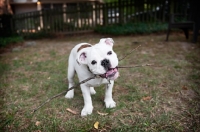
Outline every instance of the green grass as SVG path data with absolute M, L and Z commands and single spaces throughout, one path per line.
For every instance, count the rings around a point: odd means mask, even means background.
M 75 88 L 75 97 L 70 100 L 64 98 L 64 95 L 53 100 L 40 109 L 34 115 L 31 111 L 49 98 L 67 89 L 66 77 L 67 75 L 67 67 L 69 52 L 74 45 L 83 42 L 87 42 L 94 44 L 98 42 L 100 38 L 106 37 L 99 35 L 91 34 L 89 35 L 75 36 L 57 39 L 50 39 L 36 40 L 36 45 L 31 47 L 22 47 L 21 52 L 11 52 L 5 53 L 0 56 L 0 92 L 1 96 L 0 101 L 1 106 L 0 113 L 0 131 L 41 131 L 47 132 L 51 131 L 60 132 L 64 131 L 77 132 L 100 131 L 123 132 L 155 131 L 159 132 L 178 131 L 200 131 L 199 113 L 200 107 L 199 103 L 200 99 L 199 81 L 200 73 L 199 42 L 195 45 L 185 40 L 183 34 L 176 33 L 171 35 L 169 42 L 165 42 L 165 34 L 154 34 L 143 36 L 123 36 L 113 37 L 115 44 L 114 48 L 119 58 L 122 58 L 127 52 L 141 44 L 141 47 L 119 63 L 122 66 L 132 65 L 153 64 L 153 66 L 140 67 L 128 69 L 120 69 L 120 76 L 115 83 L 113 93 L 113 97 L 117 104 L 117 107 L 112 109 L 106 109 L 103 101 L 104 97 L 104 85 L 96 88 L 97 94 L 92 96 L 94 109 L 93 114 L 83 118 L 79 115 L 84 105 L 80 88 Z M 96 121 L 100 122 L 98 131 L 93 126 Z M 76 116 L 65 109 L 69 108 L 77 112 Z M 105 113 L 109 115 L 99 115 L 98 112 Z

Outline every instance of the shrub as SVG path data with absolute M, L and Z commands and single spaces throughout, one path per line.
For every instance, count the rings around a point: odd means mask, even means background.
M 52 36 L 53 35 L 49 33 L 44 31 L 39 31 L 41 32 L 32 33 L 24 35 L 24 38 L 27 39 L 38 39 L 47 38 L 51 38 Z
M 12 36 L 8 37 L 0 37 L 0 47 L 4 47 L 8 45 L 9 44 L 14 43 L 23 42 L 23 37 L 19 36 Z
M 117 35 L 121 35 L 136 34 L 142 34 L 153 33 L 157 32 L 164 31 L 167 29 L 167 24 L 165 23 L 129 23 L 125 24 L 120 24 L 104 26 L 97 26 L 99 27 L 95 28 L 95 32 L 107 34 Z

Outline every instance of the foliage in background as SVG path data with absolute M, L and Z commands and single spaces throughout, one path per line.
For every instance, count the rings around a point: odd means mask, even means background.
M 106 3 L 113 2 L 119 1 L 117 0 L 102 0 Z
M 22 42 L 25 40 L 23 39 L 36 39 L 49 38 L 53 37 L 53 35 L 49 33 L 42 31 L 40 32 L 35 33 L 33 34 L 26 34 L 26 36 L 21 36 L 15 35 L 8 37 L 0 37 L 0 47 L 4 47 L 10 44 Z
M 49 38 L 53 37 L 53 35 L 44 31 L 40 31 L 40 32 L 29 34 L 24 36 L 25 39 L 36 39 Z
M 100 33 L 116 35 L 120 35 L 137 34 L 145 34 L 159 32 L 168 30 L 167 29 L 167 23 L 128 23 L 126 24 L 122 24 L 124 25 L 118 24 L 114 25 L 102 26 L 97 26 L 99 27 L 95 28 L 95 32 Z
M 0 47 L 4 47 L 9 44 L 14 43 L 23 42 L 23 37 L 21 36 L 12 36 L 10 37 L 0 37 Z

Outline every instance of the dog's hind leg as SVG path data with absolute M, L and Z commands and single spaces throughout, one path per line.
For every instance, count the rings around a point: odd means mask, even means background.
M 95 92 L 94 87 L 90 87 L 90 94 L 92 95 L 96 94 L 96 90 Z
M 68 69 L 68 82 L 69 84 L 68 88 L 70 88 L 74 86 L 74 82 L 73 79 L 75 74 L 75 70 L 73 65 L 69 63 L 72 62 L 73 62 L 73 60 L 69 60 Z M 74 89 L 73 89 L 69 91 L 68 91 L 66 95 L 65 94 L 65 98 L 69 98 L 69 99 L 74 97 Z M 71 57 L 68 58 L 71 59 Z

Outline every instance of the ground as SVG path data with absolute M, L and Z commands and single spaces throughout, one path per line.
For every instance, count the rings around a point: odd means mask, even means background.
M 80 88 L 75 88 L 75 97 L 70 100 L 64 98 L 64 95 L 54 99 L 38 110 L 33 114 L 33 110 L 49 98 L 67 89 L 67 82 L 66 78 L 67 72 L 68 58 L 71 48 L 80 42 L 87 42 L 93 44 L 97 43 L 101 37 L 109 37 L 106 35 L 90 34 L 69 36 L 65 36 L 58 38 L 35 40 L 28 40 L 21 44 L 13 47 L 0 55 L 0 93 L 2 98 L 0 99 L 1 107 L 0 111 L 1 113 L 0 130 L 7 131 L 31 131 L 35 132 L 56 131 L 60 132 L 63 131 L 79 131 L 83 132 L 88 131 L 111 131 L 115 132 L 122 131 L 189 131 L 200 131 L 200 88 L 200 54 L 199 43 L 194 44 L 189 40 L 185 40 L 183 33 L 172 33 L 168 42 L 165 42 L 165 34 L 136 35 L 126 36 L 108 36 L 113 38 L 115 42 L 114 49 L 120 59 L 139 45 L 142 45 L 130 55 L 118 63 L 121 66 L 131 66 L 147 64 L 153 64 L 149 66 L 119 69 L 120 77 L 116 80 L 113 92 L 113 97 L 117 104 L 117 107 L 112 109 L 106 109 L 103 102 L 104 94 L 104 85 L 96 88 L 97 94 L 92 96 L 94 110 L 92 115 L 85 117 L 80 116 L 81 109 L 83 108 L 83 100 Z M 77 77 L 75 77 L 77 83 Z

